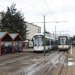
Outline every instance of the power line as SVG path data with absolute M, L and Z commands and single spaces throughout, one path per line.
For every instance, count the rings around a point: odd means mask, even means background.
M 55 20 L 56 20 L 49 6 L 48 7 L 48 2 L 47 4 L 46 0 L 44 0 L 48 8 L 52 15 Z
M 6 8 L 1 5 L 0 6 L 1 7 L 6 10 L 8 10 Z
M 58 22 L 68 22 L 66 21 L 56 21 L 56 19 L 53 14 L 46 0 L 44 0 L 48 8 L 52 15 L 55 20 L 55 24 L 56 22 L 59 26 Z M 48 22 L 51 23 L 53 22 Z

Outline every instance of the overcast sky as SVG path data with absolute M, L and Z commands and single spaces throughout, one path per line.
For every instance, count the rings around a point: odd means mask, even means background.
M 0 0 L 0 11 L 6 11 L 8 5 L 9 7 L 13 4 L 11 3 L 15 3 L 16 5 L 17 10 L 19 10 L 24 14 L 25 20 L 26 21 L 32 23 L 34 22 L 35 25 L 37 25 L 41 27 L 43 33 L 43 25 L 45 24 L 41 23 L 35 23 L 36 22 L 42 22 L 44 21 L 44 17 L 43 17 L 45 14 L 45 21 L 47 22 L 51 22 L 49 23 L 45 23 L 46 30 L 52 33 L 54 30 L 55 32 L 55 25 L 56 27 L 57 34 L 69 34 L 70 36 L 74 36 L 75 34 L 75 0 Z M 58 21 L 58 23 L 54 22 L 57 21 Z M 66 21 L 68 22 L 65 22 Z

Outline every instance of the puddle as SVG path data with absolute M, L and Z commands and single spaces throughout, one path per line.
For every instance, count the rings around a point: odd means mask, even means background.
M 75 58 L 68 58 L 68 60 L 73 60 Z
M 75 64 L 75 62 L 68 62 L 68 66 L 74 66 Z

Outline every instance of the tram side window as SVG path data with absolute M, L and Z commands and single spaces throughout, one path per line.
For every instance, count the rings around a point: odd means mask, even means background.
M 46 45 L 49 46 L 50 44 L 50 40 L 48 39 L 46 39 Z
M 46 38 L 45 41 L 45 45 L 48 45 L 48 42 Z
M 68 41 L 66 41 L 68 46 L 69 43 L 70 45 L 70 39 L 69 38 L 65 39 Z
M 45 45 L 48 46 L 50 45 L 50 39 L 45 38 Z M 44 40 L 43 38 L 43 42 L 42 46 L 44 46 Z
M 48 38 L 47 40 L 47 46 L 51 45 L 50 44 L 50 40 Z
M 51 45 L 53 45 L 53 40 L 51 40 Z

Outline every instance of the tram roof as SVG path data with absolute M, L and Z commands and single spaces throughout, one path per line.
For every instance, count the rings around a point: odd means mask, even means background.
M 65 36 L 69 37 L 69 35 L 67 34 L 61 34 L 58 36 Z
M 62 34 L 57 37 L 63 36 L 65 36 L 69 38 L 71 37 L 67 34 Z
M 54 39 L 54 36 L 51 36 L 45 35 L 45 38 Z M 42 33 L 35 33 L 34 36 L 36 35 L 40 35 L 44 36 L 44 34 Z
M 37 35 L 45 35 L 42 33 L 35 33 L 34 36 Z

